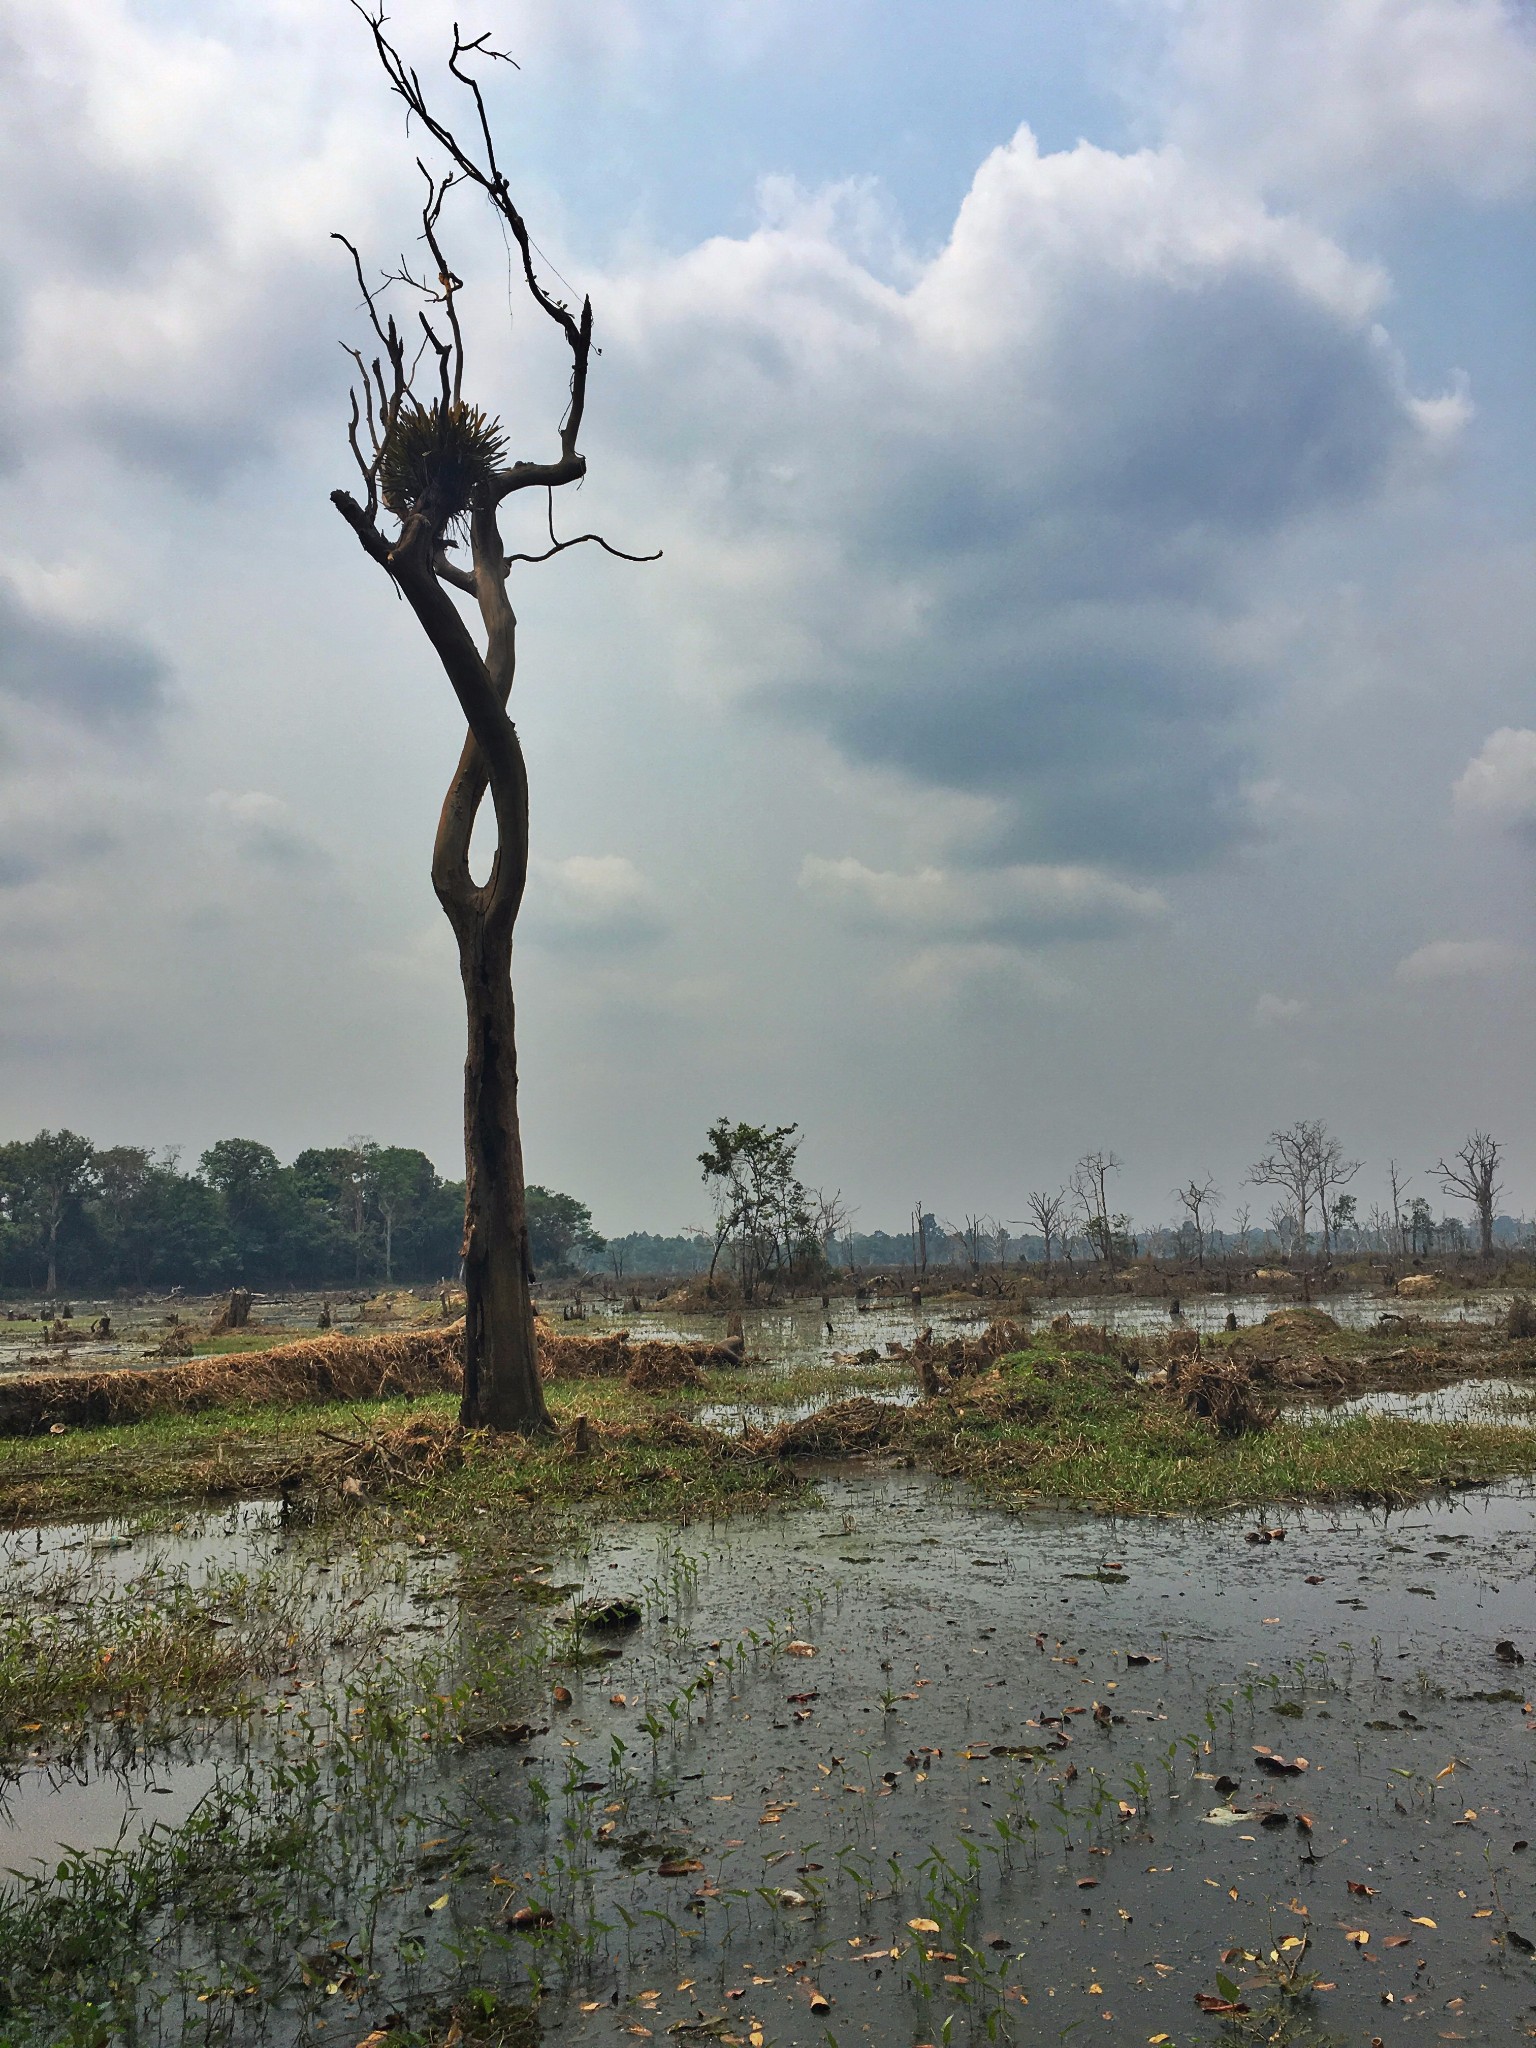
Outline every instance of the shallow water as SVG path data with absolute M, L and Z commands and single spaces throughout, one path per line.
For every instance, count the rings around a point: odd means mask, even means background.
M 378 1983 L 283 1994 L 268 2016 L 229 2013 L 226 2038 L 355 2042 L 400 1998 L 451 1984 L 467 1951 L 481 1982 L 542 1985 L 545 2040 L 606 2043 L 709 2027 L 706 2038 L 809 2044 L 954 2038 L 1197 2040 L 1217 2034 L 1193 2002 L 1225 1976 L 1251 1983 L 1235 1949 L 1297 1957 L 1329 1986 L 1311 2001 L 1324 2037 L 1363 2042 L 1414 2020 L 1424 2037 L 1486 2041 L 1536 2024 L 1536 1972 L 1507 1932 L 1536 1939 L 1535 1803 L 1536 1728 L 1524 1666 L 1500 1661 L 1494 1644 L 1511 1639 L 1536 1664 L 1536 1517 L 1529 1488 L 1504 1488 L 1391 1514 L 1355 1509 L 1275 1516 L 1284 1538 L 1250 1543 L 1253 1519 L 1117 1521 L 1064 1512 L 999 1513 L 925 1474 L 881 1466 L 828 1473 L 820 1506 L 703 1529 L 619 1529 L 553 1565 L 549 1576 L 592 1592 L 641 1591 L 646 1621 L 548 1669 L 531 1718 L 548 1731 L 524 1747 L 421 1750 L 396 1789 L 421 1823 L 386 1893 Z M 159 1763 L 162 1783 L 194 1785 L 230 1742 L 210 1732 L 198 1752 Z M 507 1904 L 549 1908 L 552 1928 L 501 1932 Z M 500 1627 L 494 1587 L 460 1610 L 466 1628 Z M 1308 1767 L 1272 1778 L 1254 1760 L 1261 1744 Z M 282 1542 L 257 1518 L 223 1542 Z M 344 1901 L 333 1938 L 351 1938 Z M 422 1589 L 440 1595 L 440 1559 Z

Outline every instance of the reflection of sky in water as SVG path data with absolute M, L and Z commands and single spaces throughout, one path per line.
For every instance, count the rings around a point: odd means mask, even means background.
M 1302 1904 L 1335 2026 L 1380 2031 L 1381 1992 L 1423 1993 L 1426 1949 L 1436 2015 L 1460 1992 L 1469 2040 L 1524 2021 L 1532 1985 L 1488 1946 L 1494 1876 L 1518 1927 L 1531 1920 L 1531 1882 L 1510 1840 L 1528 1829 L 1528 1735 L 1518 1703 L 1473 1698 L 1521 1683 L 1492 1653 L 1498 1639 L 1536 1646 L 1536 1557 L 1530 1488 L 1510 1487 L 1392 1513 L 1347 1507 L 1199 1520 L 997 1511 L 918 1471 L 852 1470 L 827 1473 L 816 1506 L 695 1528 L 621 1527 L 598 1533 L 549 1572 L 585 1592 L 642 1591 L 647 1619 L 601 1662 L 558 1667 L 572 1704 L 535 1715 L 549 1732 L 518 1751 L 422 1753 L 398 1793 L 471 1845 L 461 1875 L 404 1876 L 392 1909 L 425 1936 L 484 1913 L 484 1868 L 553 1869 L 569 1835 L 623 1809 L 612 1845 L 589 1845 L 592 1915 L 639 1931 L 597 1944 L 564 2003 L 557 1957 L 546 1952 L 545 2040 L 621 2044 L 643 2023 L 655 2038 L 721 2010 L 758 2015 L 781 2048 L 821 2048 L 830 2021 L 810 2014 L 803 1982 L 813 1968 L 837 2038 L 937 2039 L 960 1990 L 942 1977 L 996 1968 L 1030 2000 L 1010 2007 L 1014 2040 L 1050 2039 L 1086 2015 L 1096 2039 L 1188 2038 L 1194 1992 L 1212 1989 L 1223 1949 L 1263 1943 Z M 213 1729 L 118 1777 L 22 1776 L 0 1862 L 183 1814 L 235 1738 Z M 181 1534 L 173 1555 L 189 1568 L 289 1560 L 327 1600 L 344 1574 L 255 1508 Z M 913 2001 L 905 1979 L 918 1962 L 909 1920 L 937 1912 L 957 1959 L 930 1971 L 938 2004 Z M 754 1649 L 674 1720 L 665 1709 L 712 1655 L 789 1617 L 776 1646 Z M 981 1855 L 965 1930 L 934 1897 L 934 1852 L 963 1875 L 970 1843 Z M 92 1531 L 53 1536 L 56 1563 L 84 1555 L 120 1584 L 133 1551 L 67 1551 Z M 1309 1760 L 1304 1777 L 1274 1780 L 1254 1764 L 1259 1745 Z M 350 2044 L 369 2029 L 332 2009 L 306 2039 Z M 1208 1826 L 1225 1770 L 1247 1824 Z M 1259 1824 L 1266 1806 L 1310 1814 L 1311 1832 Z M 525 1795 L 535 1776 L 558 1792 L 546 1822 Z M 1351 1953 L 1344 1926 L 1372 1929 L 1371 1965 Z M 663 1878 L 663 1847 L 671 1844 L 700 1870 Z M 779 1888 L 822 1891 L 820 1910 L 780 1903 Z M 1005 1811 L 1024 1832 L 1016 1850 L 995 1854 Z M 905 1950 L 888 1969 L 857 1960 L 877 1944 Z M 429 1598 L 447 1561 L 416 1562 Z M 1255 1521 L 1287 1532 L 1264 1546 L 1245 1540 Z M 665 1732 L 655 1749 L 641 1724 L 651 1707 Z M 1369 1903 L 1349 1897 L 1346 1877 L 1376 1889 Z M 791 1632 L 816 1655 L 785 1655 Z

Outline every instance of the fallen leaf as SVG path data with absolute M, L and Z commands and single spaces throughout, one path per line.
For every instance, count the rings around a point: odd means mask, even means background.
M 1375 1896 L 1375 1889 L 1361 1882 L 1353 1881 L 1347 1881 L 1347 1890 L 1353 1895 L 1367 1898 Z
M 1432 1929 L 1437 1929 L 1437 1922 L 1429 1916 L 1409 1916 L 1412 1924 Z
M 426 1909 L 430 1912 L 437 1912 L 447 1906 L 450 1894 L 444 1893 L 430 1903 Z
M 817 1654 L 816 1646 L 797 1639 L 789 1642 L 786 1646 L 786 1654 L 802 1657 L 811 1657 Z
M 1346 1938 L 1351 1944 L 1362 1947 L 1369 1943 L 1371 1937 L 1369 1931 L 1365 1929 L 1351 1929 L 1345 1928 Z
M 907 1925 L 912 1931 L 920 1933 L 936 1933 L 940 1932 L 939 1923 L 931 1919 L 925 1918 L 916 1918 L 908 1920 Z

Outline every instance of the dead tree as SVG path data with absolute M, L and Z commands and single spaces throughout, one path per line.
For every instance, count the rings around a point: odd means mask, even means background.
M 1187 1212 L 1196 1237 L 1198 1264 L 1204 1267 L 1206 1238 L 1209 1226 L 1209 1212 L 1221 1198 L 1220 1191 L 1212 1176 L 1208 1174 L 1203 1182 L 1194 1178 L 1174 1190 L 1175 1198 Z
M 432 860 L 432 884 L 456 937 L 466 1007 L 463 1423 L 529 1431 L 549 1429 L 536 1352 L 518 1099 L 511 947 L 529 868 L 529 790 L 525 758 L 508 707 L 516 661 L 516 621 L 507 590 L 513 564 L 541 562 L 585 541 L 621 555 L 597 534 L 556 539 L 553 492 L 583 479 L 587 463 L 579 448 L 593 338 L 590 299 L 576 313 L 545 286 L 537 272 L 530 235 L 499 164 L 476 64 L 510 60 L 482 35 L 466 42 L 455 27 L 447 69 L 471 102 L 474 140 L 466 146 L 429 105 L 421 80 L 384 33 L 384 14 L 359 5 L 391 89 L 445 159 L 441 172 L 417 161 L 426 185 L 420 227 L 425 256 L 369 284 L 358 249 L 344 236 L 373 338 L 366 349 L 348 348 L 356 368 L 348 438 L 364 484 L 362 500 L 337 490 L 331 500 L 414 613 L 451 685 L 469 730 L 440 814 Z M 464 395 L 465 348 L 456 298 L 463 289 L 442 246 L 444 202 L 465 187 L 489 203 L 517 251 L 523 288 L 570 351 L 570 383 L 553 460 L 509 460 L 502 423 Z M 513 494 L 536 489 L 547 493 L 549 545 L 535 553 L 508 554 L 499 529 L 498 511 Z M 477 885 L 470 870 L 471 833 L 487 794 L 495 817 L 496 847 L 487 880 Z M 415 299 L 420 336 L 410 338 L 382 302 L 392 288 Z M 478 644 L 457 600 L 461 594 L 478 610 L 483 645 Z M 413 386 L 424 361 L 437 388 L 424 400 Z M 399 525 L 392 538 L 380 525 L 381 514 Z
M 1027 1197 L 1027 1207 L 1044 1241 L 1044 1263 L 1046 1274 L 1050 1275 L 1052 1263 L 1052 1247 L 1059 1234 L 1068 1202 L 1066 1189 L 1058 1189 L 1054 1194 L 1044 1190 L 1031 1192 Z
M 1487 1261 L 1493 1256 L 1493 1227 L 1496 1204 L 1502 1189 L 1497 1176 L 1503 1152 L 1499 1142 L 1487 1133 L 1475 1130 L 1449 1164 L 1443 1157 L 1433 1170 L 1440 1176 L 1444 1191 L 1467 1201 L 1473 1206 L 1478 1220 L 1481 1256 Z
M 1348 1183 L 1359 1170 L 1361 1161 L 1347 1159 L 1341 1145 L 1320 1119 L 1301 1119 L 1288 1128 L 1270 1133 L 1270 1152 L 1249 1169 L 1247 1180 L 1253 1186 L 1278 1188 L 1296 1219 L 1298 1255 L 1304 1258 L 1309 1245 L 1308 1219 L 1314 1200 L 1322 1216 L 1324 1254 L 1331 1249 L 1331 1197 L 1334 1190 Z

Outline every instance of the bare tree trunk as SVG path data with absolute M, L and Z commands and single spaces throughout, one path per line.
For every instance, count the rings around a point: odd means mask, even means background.
M 534 1276 L 527 1232 L 524 1173 L 518 1113 L 514 1002 L 511 979 L 511 932 L 489 934 L 478 919 L 460 931 L 460 958 L 468 1025 L 465 1083 L 466 1206 L 463 1251 L 466 1300 L 462 1418 L 466 1425 L 527 1429 L 546 1417 L 535 1335 L 531 1285 Z

